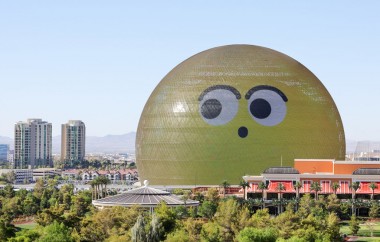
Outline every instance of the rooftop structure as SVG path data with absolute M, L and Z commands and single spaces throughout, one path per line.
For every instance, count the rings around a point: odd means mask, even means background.
M 97 207 L 102 208 L 112 206 L 117 206 L 130 207 L 138 205 L 144 208 L 149 208 L 152 213 L 154 208 L 158 206 L 161 202 L 165 202 L 169 207 L 185 206 L 187 207 L 196 206 L 200 205 L 198 201 L 188 199 L 186 201 L 177 196 L 170 194 L 170 192 L 164 191 L 150 187 L 148 181 L 144 181 L 144 186 L 128 191 L 124 193 L 96 200 L 93 200 L 92 204 Z

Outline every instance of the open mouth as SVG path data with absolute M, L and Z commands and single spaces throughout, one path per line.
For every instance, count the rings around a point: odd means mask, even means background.
M 244 138 L 248 136 L 248 129 L 245 127 L 243 126 L 239 128 L 238 131 L 238 135 L 242 138 Z

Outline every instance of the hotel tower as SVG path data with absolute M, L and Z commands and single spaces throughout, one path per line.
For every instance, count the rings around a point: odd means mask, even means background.
M 18 169 L 22 169 L 44 167 L 52 167 L 52 124 L 41 120 L 43 119 L 28 119 L 26 123 L 21 121 L 15 124 L 15 137 L 14 164 L 14 168 Z

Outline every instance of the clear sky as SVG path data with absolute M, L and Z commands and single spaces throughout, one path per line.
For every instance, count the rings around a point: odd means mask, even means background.
M 53 123 L 53 135 L 60 135 L 60 125 L 70 119 L 81 119 L 86 123 L 88 135 L 122 134 L 136 130 L 139 118 L 145 103 L 153 89 L 170 70 L 182 61 L 199 52 L 217 46 L 231 44 L 251 44 L 265 46 L 282 52 L 298 60 L 319 77 L 334 98 L 343 120 L 347 139 L 358 140 L 380 140 L 380 1 L 374 1 L 273 1 L 93 1 L 24 1 L 0 1 L 0 135 L 13 137 L 14 122 L 31 118 L 41 118 Z

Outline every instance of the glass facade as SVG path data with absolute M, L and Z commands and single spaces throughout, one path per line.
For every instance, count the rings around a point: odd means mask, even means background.
M 0 161 L 7 161 L 9 150 L 9 145 L 7 144 L 0 144 Z
M 312 72 L 295 60 L 279 52 L 262 47 L 246 45 L 230 45 L 211 49 L 200 53 L 186 60 L 173 69 L 158 85 L 149 98 L 141 116 L 137 133 L 136 148 L 137 164 L 141 180 L 149 180 L 152 185 L 216 185 L 225 180 L 232 184 L 238 184 L 244 174 L 258 175 L 268 167 L 283 166 L 293 166 L 294 158 L 345 159 L 345 137 L 341 118 L 334 102 L 327 90 Z

